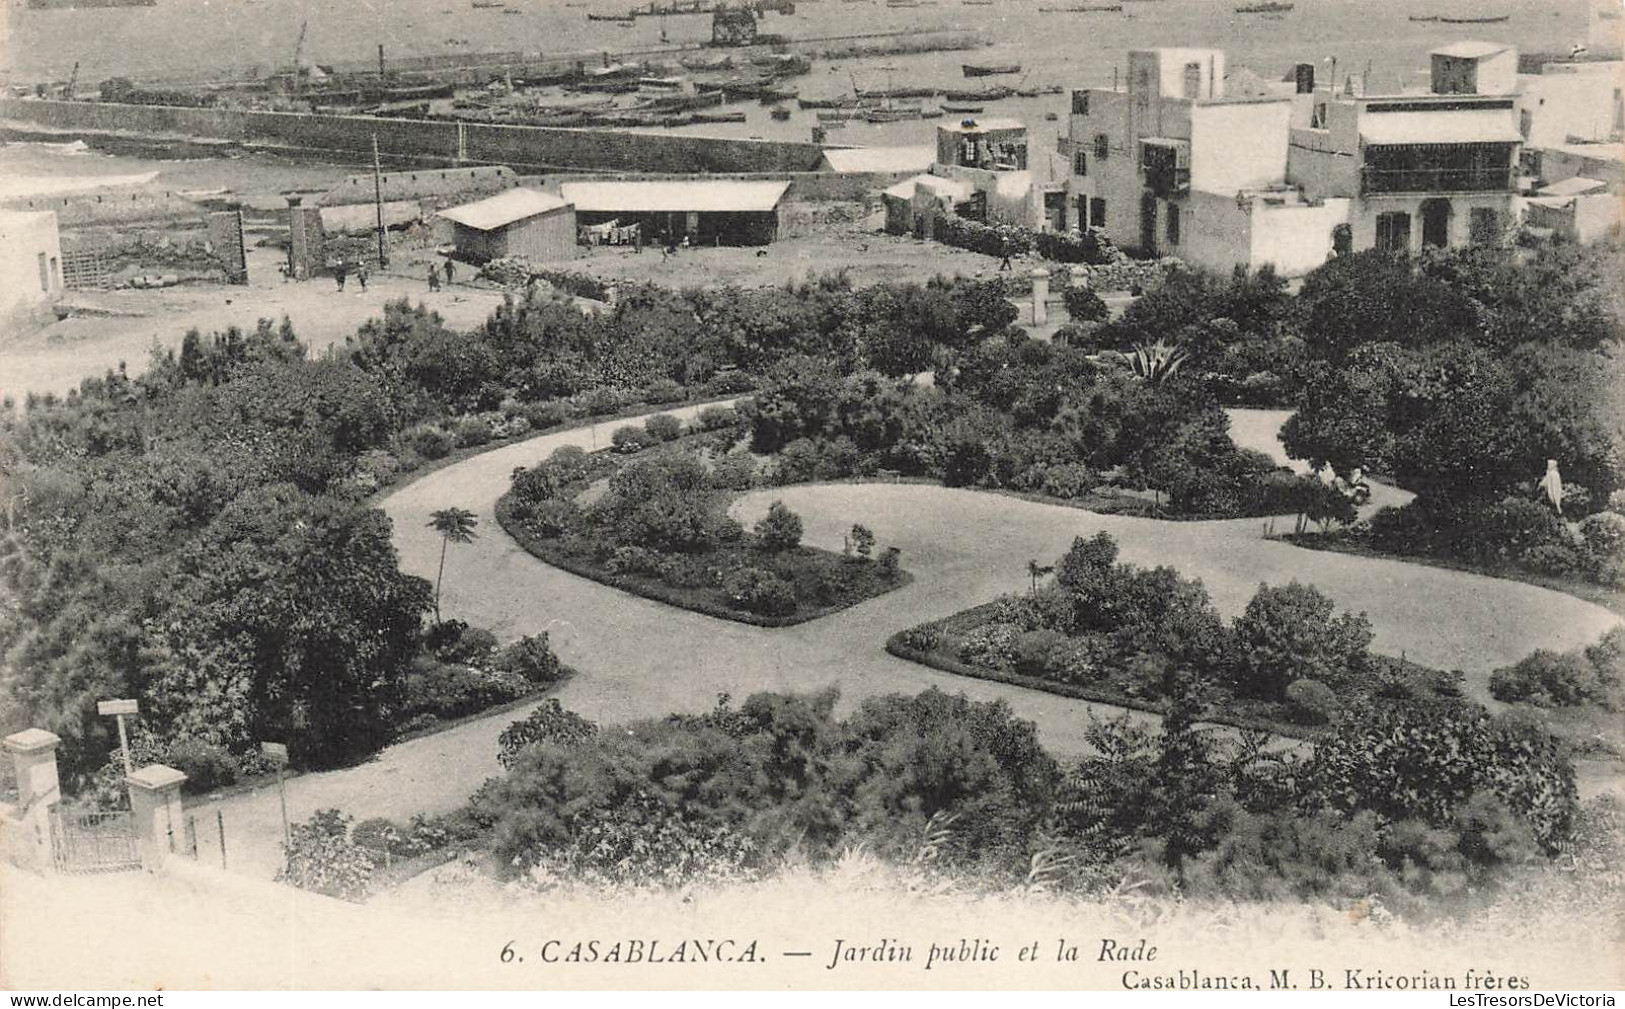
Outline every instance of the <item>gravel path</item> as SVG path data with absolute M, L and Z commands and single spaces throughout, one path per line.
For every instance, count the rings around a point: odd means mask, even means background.
M 441 541 L 426 525 L 431 511 L 458 505 L 479 516 L 479 539 L 448 554 L 442 601 L 443 614 L 492 628 L 503 639 L 549 629 L 561 656 L 581 672 L 556 694 L 566 707 L 604 723 L 710 708 L 721 691 L 740 698 L 754 691 L 840 687 L 844 708 L 870 695 L 938 687 L 986 700 L 1001 698 L 1038 726 L 1046 746 L 1058 754 L 1078 754 L 1091 714 L 1111 716 L 1118 710 L 1012 686 L 951 676 L 886 654 L 882 643 L 898 629 L 977 604 L 1026 585 L 1028 559 L 1049 563 L 1077 536 L 1104 530 L 1116 537 L 1128 562 L 1171 565 L 1203 580 L 1222 614 L 1238 613 L 1261 582 L 1312 581 L 1345 608 L 1367 611 L 1376 630 L 1376 649 L 1435 666 L 1465 670 L 1473 696 L 1485 698 L 1488 672 L 1539 647 L 1564 648 L 1590 642 L 1618 620 L 1606 610 L 1566 595 L 1520 583 L 1386 560 L 1312 551 L 1263 540 L 1260 520 L 1180 523 L 1094 513 L 985 493 L 921 485 L 816 485 L 749 493 L 735 503 L 735 516 L 751 522 L 779 497 L 803 517 L 808 544 L 839 550 L 843 530 L 860 521 L 875 531 L 881 545 L 899 545 L 912 585 L 831 616 L 791 628 L 761 629 L 670 608 L 552 568 L 525 553 L 497 527 L 492 511 L 514 468 L 539 461 L 560 445 L 603 446 L 621 420 L 506 446 L 427 475 L 385 499 L 404 570 L 433 578 Z M 461 803 L 487 777 L 498 773 L 495 738 L 520 713 L 505 713 L 394 746 L 358 767 L 294 778 L 287 783 L 289 815 L 296 821 L 330 805 L 364 817 L 444 811 Z M 274 788 L 222 801 L 233 866 L 269 875 L 277 864 L 281 822 Z M 1254 442 L 1274 432 L 1268 418 L 1243 413 L 1237 439 Z

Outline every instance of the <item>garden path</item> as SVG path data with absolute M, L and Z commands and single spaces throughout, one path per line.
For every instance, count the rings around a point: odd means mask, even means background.
M 882 546 L 898 545 L 913 584 L 828 617 L 790 628 L 766 629 L 719 620 L 636 597 L 548 566 L 520 549 L 496 524 L 492 509 L 516 467 L 535 463 L 562 445 L 605 447 L 614 428 L 633 419 L 538 437 L 476 456 L 426 475 L 389 495 L 381 504 L 392 520 L 403 570 L 433 578 L 441 541 L 426 525 L 433 510 L 455 506 L 476 512 L 480 536 L 472 545 L 453 545 L 447 559 L 442 605 L 445 615 L 488 627 L 504 640 L 549 629 L 560 655 L 580 672 L 555 693 L 565 706 L 603 724 L 707 708 L 725 691 L 737 699 L 759 690 L 804 691 L 835 685 L 846 709 L 871 695 L 939 687 L 981 700 L 1004 699 L 1018 715 L 1036 722 L 1045 746 L 1061 756 L 1080 753 L 1090 715 L 1113 716 L 1121 710 L 1004 684 L 958 677 L 890 656 L 882 647 L 891 633 L 1025 587 L 1028 560 L 1053 561 L 1076 536 L 1105 530 L 1118 539 L 1124 561 L 1169 565 L 1203 580 L 1222 615 L 1237 614 L 1261 582 L 1312 581 L 1345 608 L 1369 613 L 1379 650 L 1466 673 L 1470 694 L 1484 699 L 1489 671 L 1539 647 L 1566 648 L 1590 642 L 1619 620 L 1608 611 L 1569 596 L 1526 584 L 1394 561 L 1307 550 L 1262 539 L 1262 521 L 1173 522 L 1095 513 L 986 493 L 915 484 L 849 484 L 800 486 L 745 494 L 733 506 L 736 517 L 751 523 L 778 497 L 802 516 L 809 545 L 840 550 L 843 532 L 855 521 L 871 527 Z M 331 806 L 364 818 L 450 810 L 499 769 L 495 740 L 521 711 L 496 714 L 390 747 L 361 766 L 292 778 L 287 784 L 288 814 L 296 821 Z M 268 876 L 276 869 L 281 829 L 275 788 L 222 799 L 233 867 Z M 1267 418 L 1242 414 L 1237 440 L 1251 443 L 1274 431 Z

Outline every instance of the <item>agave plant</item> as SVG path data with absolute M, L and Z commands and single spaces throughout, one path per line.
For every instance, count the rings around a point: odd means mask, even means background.
M 1189 351 L 1160 339 L 1151 344 L 1136 344 L 1131 352 L 1106 351 L 1098 355 L 1098 359 L 1121 364 L 1127 367 L 1139 378 L 1154 384 L 1160 384 L 1174 375 L 1189 358 Z
M 1160 339 L 1151 345 L 1137 344 L 1127 358 L 1130 366 L 1137 376 L 1155 385 L 1173 377 L 1189 357 L 1189 353 L 1182 348 Z

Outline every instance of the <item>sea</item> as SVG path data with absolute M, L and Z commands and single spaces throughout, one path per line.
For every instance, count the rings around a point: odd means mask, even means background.
M 759 30 L 798 39 L 884 32 L 963 33 L 988 43 L 975 50 L 815 61 L 812 74 L 786 82 L 808 97 L 830 97 L 860 88 L 928 84 L 958 89 L 996 82 L 1029 87 L 1107 86 L 1122 72 L 1129 49 L 1163 46 L 1221 47 L 1229 65 L 1279 80 L 1298 62 L 1314 63 L 1325 73 L 1368 75 L 1373 90 L 1425 85 L 1429 48 L 1466 38 L 1511 44 L 1524 51 L 1566 52 L 1587 36 L 1587 0 L 1296 0 L 1291 11 L 1269 15 L 1236 13 L 1243 0 L 999 0 L 992 4 L 920 0 L 918 6 L 891 7 L 882 0 L 796 0 L 794 14 L 766 13 Z M 305 63 L 354 63 L 375 59 L 379 43 L 389 56 L 515 52 L 542 54 L 622 51 L 701 43 L 710 37 L 710 16 L 642 17 L 630 27 L 587 20 L 587 13 L 625 13 L 633 0 L 506 0 L 506 7 L 471 7 L 471 0 L 163 0 L 152 7 L 29 11 L 20 0 L 5 0 L 0 15 L 0 85 L 67 79 L 78 62 L 80 85 L 115 76 L 154 78 L 227 75 L 245 79 L 291 65 L 297 46 Z M 776 121 L 759 101 L 730 106 L 747 113 L 747 122 L 678 127 L 689 134 L 807 141 L 817 123 L 812 110 L 795 110 L 788 121 Z M 1044 145 L 1066 129 L 1067 97 L 1056 94 L 986 103 L 984 115 L 1026 120 L 1037 143 Z M 932 143 L 936 120 L 883 123 L 852 122 L 828 132 L 828 143 L 855 146 Z M 1021 64 L 1021 74 L 967 82 L 960 69 L 964 62 Z M 1464 25 L 1408 21 L 1410 15 L 1508 16 L 1503 23 Z M 1122 12 L 1059 12 L 1040 9 L 1121 1 Z

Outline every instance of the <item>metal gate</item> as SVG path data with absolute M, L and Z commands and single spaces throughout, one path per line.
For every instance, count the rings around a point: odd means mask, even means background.
M 114 812 L 70 814 L 57 811 L 51 818 L 54 854 L 57 870 L 69 873 L 94 873 L 126 871 L 141 868 L 140 855 L 130 812 Z

